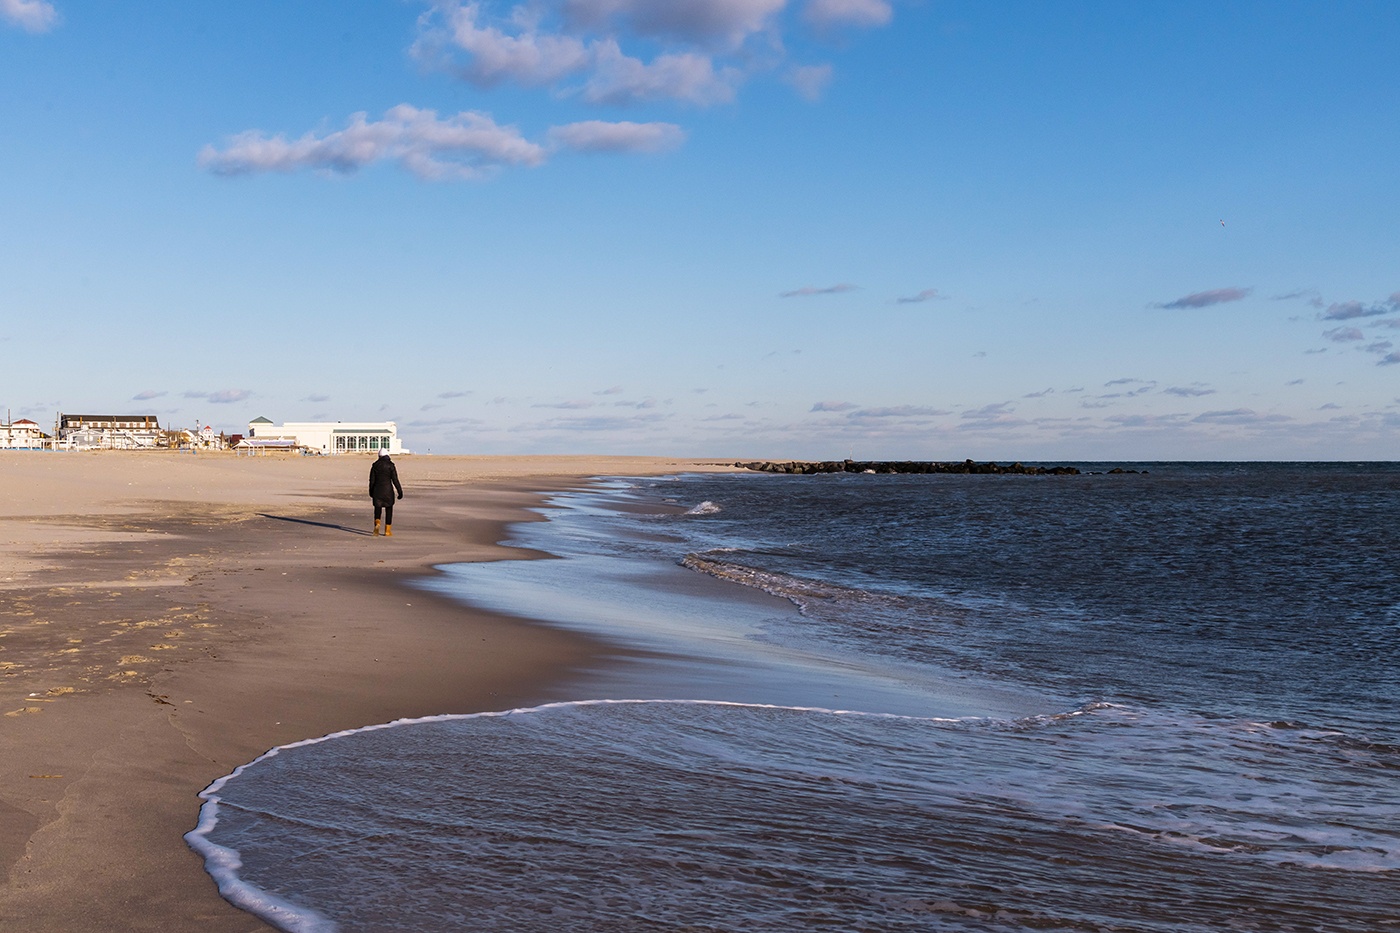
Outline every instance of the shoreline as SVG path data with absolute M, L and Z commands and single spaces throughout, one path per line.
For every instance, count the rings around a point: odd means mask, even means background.
M 437 564 L 546 557 L 499 545 L 506 524 L 543 519 L 532 511 L 551 492 L 584 486 L 592 476 L 724 470 L 722 463 L 671 458 L 535 457 L 405 457 L 399 461 L 406 491 L 393 539 L 374 538 L 363 484 L 368 458 L 226 458 L 102 452 L 51 456 L 0 455 L 7 488 L 0 525 L 0 626 L 0 862 L 9 877 L 0 892 L 0 923 L 36 932 L 122 929 L 244 931 L 272 929 L 223 900 L 182 836 L 197 823 L 200 789 L 276 745 L 394 719 L 509 708 L 552 699 L 551 687 L 585 666 L 605 665 L 620 649 L 601 640 L 478 609 L 406 582 L 435 574 Z

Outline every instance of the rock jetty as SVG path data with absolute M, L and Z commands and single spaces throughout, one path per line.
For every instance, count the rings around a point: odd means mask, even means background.
M 848 459 L 840 461 L 767 461 L 735 462 L 734 467 L 770 473 L 805 474 L 832 473 L 924 474 L 1051 475 L 1080 475 L 1080 470 L 1070 466 L 1027 466 L 1018 462 L 1008 465 L 993 463 L 977 463 L 970 459 L 960 462 L 914 461 L 857 461 Z

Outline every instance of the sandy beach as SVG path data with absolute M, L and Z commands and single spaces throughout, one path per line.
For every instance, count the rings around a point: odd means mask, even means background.
M 202 787 L 277 744 L 402 717 L 508 708 L 545 698 L 552 682 L 596 658 L 603 646 L 586 638 L 474 610 L 403 584 L 440 563 L 529 557 L 498 545 L 504 523 L 530 519 L 543 491 L 573 487 L 597 475 L 634 475 L 729 469 L 720 461 L 623 457 L 403 457 L 398 460 L 406 494 L 397 511 L 393 539 L 374 537 L 365 483 L 369 458 L 236 457 L 218 454 L 95 452 L 0 454 L 0 812 L 0 927 L 24 931 L 147 930 L 253 931 L 270 928 L 223 901 L 181 835 L 194 826 Z

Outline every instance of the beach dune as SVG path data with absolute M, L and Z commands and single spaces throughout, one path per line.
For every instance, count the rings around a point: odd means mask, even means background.
M 726 462 L 636 457 L 403 457 L 398 461 L 405 490 L 392 539 L 374 537 L 366 486 L 369 458 L 258 457 L 117 451 L 80 453 L 0 452 L 0 866 L 0 928 L 29 931 L 146 930 L 252 931 L 270 928 L 224 902 L 181 836 L 195 825 L 202 787 L 273 746 L 348 728 L 408 717 L 515 707 L 551 698 L 550 685 L 594 659 L 602 647 L 588 638 L 470 609 L 404 583 L 441 563 L 531 557 L 500 545 L 504 523 L 533 519 L 543 491 L 577 487 L 590 477 L 731 469 Z

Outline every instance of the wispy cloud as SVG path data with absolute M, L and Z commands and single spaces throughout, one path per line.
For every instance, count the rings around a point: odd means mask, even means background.
M 1128 377 L 1111 380 L 1104 384 L 1104 388 L 1123 387 L 1121 391 L 1101 394 L 1095 398 L 1102 399 L 1131 398 L 1154 391 L 1158 383 L 1154 380 L 1147 380 Z
M 1283 294 L 1273 296 L 1272 300 L 1279 301 L 1306 299 L 1307 303 L 1314 307 L 1320 308 L 1324 306 L 1324 302 L 1316 289 L 1308 288 L 1310 289 L 1301 289 Z
M 1365 336 L 1361 330 L 1355 327 L 1338 327 L 1323 332 L 1323 337 L 1334 342 L 1352 342 L 1364 340 Z
M 990 404 L 974 409 L 965 410 L 960 417 L 964 419 L 978 419 L 1000 417 L 1015 411 L 1010 401 L 1003 402 Z
M 1215 389 L 1210 388 L 1199 385 L 1192 385 L 1188 386 L 1175 386 L 1169 387 L 1163 390 L 1164 393 L 1176 396 L 1189 398 L 1209 395 L 1217 393 Z
M 896 299 L 897 303 L 904 304 L 921 303 L 934 300 L 943 300 L 947 297 L 939 293 L 939 289 L 925 289 L 912 296 L 900 297 Z
M 824 287 L 806 286 L 779 294 L 779 298 L 806 297 L 824 295 L 839 294 L 858 290 L 858 286 L 846 283 L 842 283 Z
M 131 400 L 138 401 L 143 401 L 161 397 L 169 394 L 165 391 L 149 390 L 145 390 L 133 396 Z
M 1242 300 L 1252 292 L 1251 288 L 1229 287 L 1219 289 L 1209 290 L 1186 295 L 1169 302 L 1153 305 L 1152 307 L 1171 310 L 1182 309 L 1195 309 Z
M 435 111 L 402 104 L 389 109 L 381 120 L 370 120 L 364 111 L 352 115 L 346 128 L 321 134 L 307 133 L 294 140 L 252 129 L 232 136 L 222 148 L 207 144 L 197 157 L 200 166 L 216 174 L 228 176 L 308 170 L 347 175 L 381 162 L 395 163 L 422 180 L 435 181 L 479 179 L 507 167 L 534 167 L 544 164 L 553 152 L 564 150 L 584 152 L 655 152 L 679 144 L 684 135 L 676 125 L 660 123 L 609 123 L 596 120 L 550 128 L 547 145 L 527 140 L 517 127 L 500 125 L 488 114 L 471 110 L 440 118 Z
M 1104 419 L 1106 423 L 1119 427 L 1130 428 L 1154 428 L 1173 427 L 1179 425 L 1185 420 L 1186 416 L 1179 414 L 1121 414 L 1109 416 Z
M 849 416 L 852 420 L 912 419 L 924 419 L 950 415 L 949 411 L 927 406 L 904 405 L 896 406 L 862 408 L 852 412 Z
M 1323 320 L 1334 321 L 1379 316 L 1400 312 L 1400 291 L 1385 300 L 1368 304 L 1354 300 L 1330 304 L 1320 316 Z
M 330 396 L 322 394 L 313 394 L 302 398 L 301 401 L 305 402 L 318 403 L 327 402 L 330 398 Z
M 253 396 L 253 391 L 246 389 L 224 389 L 211 392 L 195 391 L 187 391 L 183 393 L 183 397 L 189 399 L 202 399 L 217 404 L 228 404 L 243 401 Z
M 589 400 L 567 400 L 565 401 L 550 403 L 537 403 L 530 406 L 533 408 L 547 408 L 569 410 L 584 410 L 594 407 L 596 403 Z
M 0 0 L 0 19 L 31 33 L 37 34 L 49 31 L 57 25 L 59 18 L 56 8 L 45 0 Z
M 657 153 L 677 149 L 685 140 L 685 133 L 679 126 L 669 123 L 612 122 L 591 120 L 553 128 L 548 132 L 549 139 L 565 149 L 587 153 Z
M 455 399 L 470 396 L 472 393 L 468 391 L 455 390 L 439 393 L 436 398 L 445 399 Z
M 810 412 L 840 412 L 849 411 L 860 407 L 854 403 L 843 401 L 818 401 L 812 405 Z
M 963 411 L 960 416 L 963 422 L 958 429 L 976 431 L 998 429 L 1011 429 L 1032 423 L 1015 415 L 1015 409 L 1009 400 Z
M 407 422 L 407 427 L 420 428 L 441 428 L 446 427 L 459 428 L 480 426 L 484 424 L 481 420 L 467 417 L 444 417 L 435 419 L 425 420 L 423 419 Z
M 1193 423 L 1245 425 L 1286 422 L 1292 420 L 1289 416 L 1278 414 L 1262 414 L 1248 408 L 1239 408 L 1228 410 L 1219 410 L 1203 412 L 1192 419 Z
M 658 412 L 618 417 L 614 416 L 562 417 L 534 423 L 517 425 L 512 429 L 517 431 L 544 432 L 589 432 L 624 431 L 641 427 L 649 427 L 669 418 L 667 414 Z

